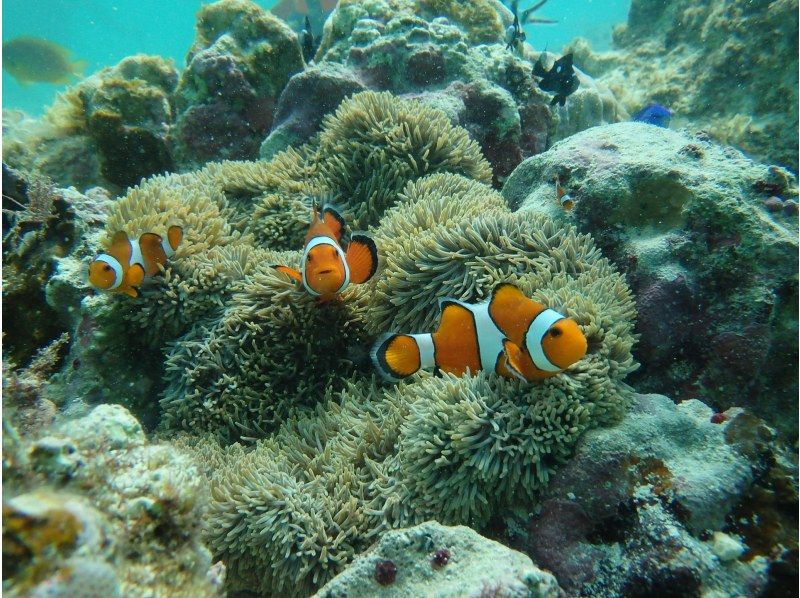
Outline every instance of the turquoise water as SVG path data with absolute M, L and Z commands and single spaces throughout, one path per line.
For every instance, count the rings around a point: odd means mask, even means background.
M 88 61 L 87 75 L 106 66 L 112 66 L 125 57 L 138 53 L 156 54 L 174 59 L 177 66 L 183 67 L 185 55 L 193 40 L 195 13 L 203 3 L 190 1 L 128 0 L 109 2 L 102 0 L 84 0 L 77 2 L 62 0 L 5 0 L 2 7 L 3 28 L 2 35 L 3 42 L 21 36 L 41 37 L 55 42 L 72 51 L 73 59 Z M 536 13 L 539 17 L 557 19 L 560 23 L 553 25 L 529 25 L 526 29 L 528 40 L 535 48 L 547 46 L 549 50 L 556 51 L 577 36 L 587 37 L 596 49 L 609 48 L 613 24 L 625 22 L 630 0 L 551 0 Z M 23 86 L 3 71 L 3 107 L 20 109 L 37 116 L 65 86 L 41 83 Z M 266 9 L 277 2 L 261 0 L 258 4 Z M 524 0 L 520 3 L 523 8 L 531 3 Z

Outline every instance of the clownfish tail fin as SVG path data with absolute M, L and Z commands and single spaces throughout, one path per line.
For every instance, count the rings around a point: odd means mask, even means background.
M 299 271 L 294 269 L 287 266 L 279 265 L 272 265 L 272 267 L 281 273 L 287 275 L 299 283 L 302 283 L 302 276 Z
M 412 336 L 393 333 L 389 333 L 377 339 L 370 352 L 372 363 L 384 379 L 391 381 L 396 381 L 411 375 L 420 369 L 420 352 L 417 342 Z
M 345 257 L 350 271 L 350 279 L 353 284 L 360 284 L 366 282 L 374 275 L 377 270 L 378 264 L 378 256 L 376 244 L 372 238 L 362 233 L 354 233 L 351 238 Z

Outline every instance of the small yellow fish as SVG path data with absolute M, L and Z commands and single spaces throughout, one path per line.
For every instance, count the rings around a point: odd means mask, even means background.
M 65 84 L 80 76 L 87 65 L 86 61 L 71 61 L 69 50 L 53 42 L 44 39 L 32 37 L 21 37 L 4 42 L 2 46 L 2 58 L 3 68 L 22 85 L 34 82 L 42 82 L 56 84 Z

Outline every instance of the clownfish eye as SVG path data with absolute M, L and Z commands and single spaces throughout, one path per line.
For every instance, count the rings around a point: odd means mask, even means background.
M 556 327 L 552 328 L 551 328 L 549 332 L 552 337 L 557 337 L 561 336 L 562 332 L 560 328 L 554 328 Z
M 103 270 L 106 272 L 108 272 L 112 270 L 111 266 L 107 264 L 104 264 L 103 266 Z
M 307 261 L 309 262 L 313 261 L 313 254 L 309 252 L 307 255 Z

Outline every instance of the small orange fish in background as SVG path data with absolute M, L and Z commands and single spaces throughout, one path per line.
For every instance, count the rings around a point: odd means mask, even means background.
M 20 37 L 2 43 L 2 67 L 22 85 L 35 82 L 41 82 L 55 84 L 68 84 L 75 78 L 81 76 L 88 63 L 84 61 L 71 61 L 70 56 L 70 51 L 54 42 L 45 39 L 33 37 Z
M 451 299 L 440 299 L 441 317 L 438 329 L 434 333 L 412 334 L 390 333 L 377 341 L 371 351 L 372 363 L 385 378 L 396 381 L 420 370 L 432 368 L 457 375 L 484 370 L 491 371 L 508 378 L 517 378 L 524 381 L 538 381 L 556 375 L 583 358 L 587 350 L 587 340 L 575 321 L 528 298 L 515 285 L 504 283 L 496 286 L 489 301 L 477 304 L 469 304 Z
M 174 225 L 169 227 L 166 239 L 154 233 L 143 233 L 136 242 L 130 240 L 125 232 L 121 231 L 116 233 L 107 252 L 99 254 L 89 265 L 89 282 L 95 287 L 104 291 L 124 293 L 132 297 L 138 297 L 137 288 L 147 276 L 151 276 L 159 272 L 159 266 L 163 267 L 178 247 L 183 237 L 183 231 L 180 226 Z
M 556 176 L 555 180 L 556 194 L 556 198 L 559 205 L 566 210 L 571 210 L 574 206 L 574 199 L 566 191 L 562 186 L 560 181 L 560 177 Z
M 317 298 L 321 303 L 334 299 L 351 284 L 360 284 L 369 280 L 376 273 L 378 262 L 377 247 L 369 236 L 359 233 L 352 234 L 345 250 L 343 246 L 346 228 L 344 219 L 335 208 L 327 204 L 320 211 L 314 202 L 312 221 L 306 236 L 300 271 L 281 265 L 272 266 L 297 281 L 308 293 Z

